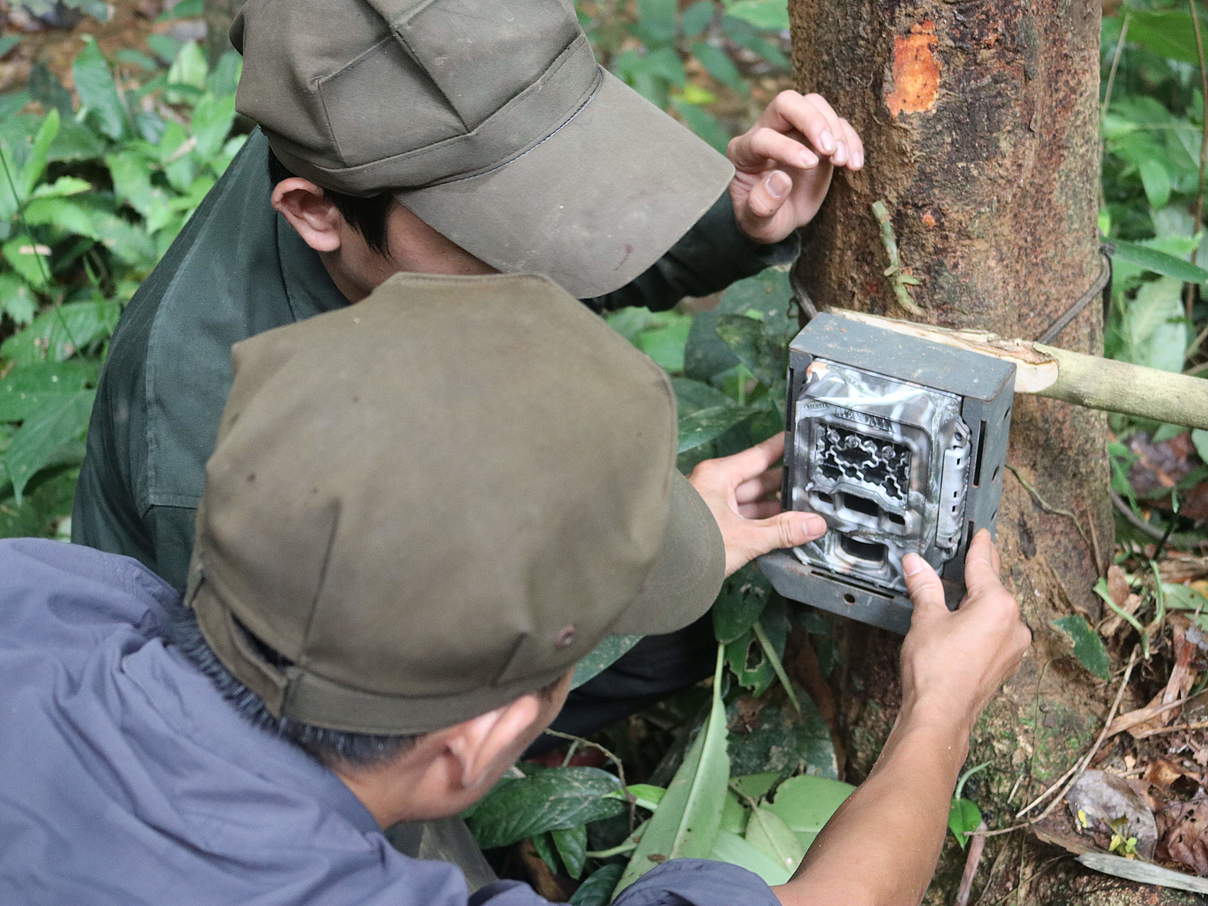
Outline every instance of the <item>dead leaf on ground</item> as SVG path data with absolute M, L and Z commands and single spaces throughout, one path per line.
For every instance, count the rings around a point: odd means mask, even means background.
M 1208 877 L 1208 798 L 1202 797 L 1189 802 L 1171 803 L 1157 815 L 1157 824 L 1160 835 L 1160 845 L 1157 851 L 1158 858 L 1177 862 L 1195 871 L 1199 875 Z
M 1194 588 L 1197 582 L 1203 582 L 1208 587 L 1208 556 L 1198 555 L 1183 551 L 1169 550 L 1163 554 L 1159 567 L 1159 571 L 1163 580 L 1167 582 L 1180 583 L 1191 582 Z
M 1201 776 L 1200 774 L 1188 771 L 1175 762 L 1167 758 L 1158 758 L 1151 763 L 1144 774 L 1144 780 L 1163 791 L 1168 791 L 1171 785 L 1184 778 L 1188 779 L 1198 786 Z
M 1126 731 L 1135 738 L 1140 738 L 1146 731 L 1166 725 L 1163 718 L 1177 710 L 1162 703 L 1163 692 L 1159 692 L 1143 707 L 1118 715 L 1109 726 L 1105 738 L 1109 738 L 1118 733 Z
M 1145 499 L 1169 498 L 1170 492 L 1195 467 L 1193 443 L 1188 432 L 1155 444 L 1147 433 L 1139 432 L 1129 439 L 1129 448 L 1137 458 L 1130 468 L 1129 475 L 1130 482 L 1136 494 Z
M 1124 837 L 1136 837 L 1135 852 L 1145 858 L 1153 857 L 1158 836 L 1154 816 L 1144 798 L 1122 777 L 1102 770 L 1088 770 L 1072 785 L 1066 796 L 1067 804 L 1079 830 L 1095 837 L 1098 843 L 1116 833 Z M 1107 848 L 1106 843 L 1101 843 L 1103 849 Z M 1125 825 L 1119 826 L 1122 818 Z

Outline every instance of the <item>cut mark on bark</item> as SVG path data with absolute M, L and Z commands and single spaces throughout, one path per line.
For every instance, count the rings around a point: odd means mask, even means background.
M 911 27 L 910 34 L 903 36 L 894 36 L 893 66 L 893 87 L 884 100 L 892 116 L 896 118 L 902 112 L 912 113 L 928 111 L 933 108 L 938 94 L 940 77 L 940 63 L 934 52 L 937 41 L 934 23 L 928 19 Z

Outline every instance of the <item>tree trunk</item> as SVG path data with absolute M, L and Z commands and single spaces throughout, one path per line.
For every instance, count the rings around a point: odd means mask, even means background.
M 839 178 L 807 242 L 796 276 L 815 304 L 990 330 L 1005 336 L 1035 338 L 1095 281 L 1100 266 L 1096 223 L 1099 169 L 1098 102 L 1100 1 L 1087 0 L 789 0 L 798 88 L 824 95 L 863 135 L 868 163 L 861 174 Z M 1114 691 L 1081 670 L 1051 620 L 1076 611 L 1095 621 L 1101 612 L 1091 587 L 1106 565 L 1113 543 L 1103 414 L 1051 400 L 1019 396 L 1015 407 L 1004 497 L 997 528 L 1007 578 L 1035 635 L 1033 651 L 976 728 L 970 763 L 991 762 L 967 788 L 993 828 L 1014 824 L 1013 815 L 1066 771 L 1096 738 Z M 851 624 L 844 629 L 846 652 L 840 691 L 849 780 L 864 777 L 880 749 L 898 704 L 897 637 Z M 983 902 L 1052 903 L 1134 903 L 1136 888 L 1071 868 L 1037 870 L 1055 853 L 1018 833 L 989 839 L 974 890 Z M 887 205 L 905 271 L 922 282 L 909 288 L 924 318 L 905 313 L 884 270 L 889 263 L 885 243 L 869 206 L 879 199 Z M 1102 353 L 1101 307 L 1093 303 L 1052 342 L 1069 350 Z M 964 857 L 950 840 L 928 902 L 950 902 Z
M 206 45 L 207 55 L 212 63 L 226 51 L 232 48 L 228 34 L 230 26 L 236 11 L 242 4 L 244 0 L 204 0 L 204 15 L 206 26 Z

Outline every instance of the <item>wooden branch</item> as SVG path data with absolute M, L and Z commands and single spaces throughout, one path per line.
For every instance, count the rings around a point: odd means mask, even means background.
M 1014 392 L 1036 394 L 1095 409 L 1122 413 L 1194 428 L 1208 429 L 1208 380 L 1075 352 L 1025 340 L 1004 338 L 992 332 L 972 329 L 951 329 L 834 308 L 831 313 L 882 328 L 1010 361 L 1017 366 Z

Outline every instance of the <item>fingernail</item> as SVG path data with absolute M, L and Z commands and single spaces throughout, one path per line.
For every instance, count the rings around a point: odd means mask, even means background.
M 833 153 L 836 147 L 834 138 L 831 131 L 827 130 L 822 132 L 819 138 L 819 142 L 823 151 L 828 154 Z
M 799 155 L 799 165 L 805 169 L 810 169 L 814 167 L 818 164 L 818 158 L 813 154 L 807 151 L 802 151 Z
M 906 576 L 912 576 L 924 570 L 924 562 L 920 556 L 913 553 L 911 553 L 904 556 L 902 560 L 903 569 Z
M 782 198 L 786 196 L 792 187 L 792 180 L 784 173 L 779 171 L 775 171 L 766 179 L 766 185 L 769 192 L 774 198 Z
M 841 166 L 848 162 L 848 155 L 846 147 L 844 144 L 839 144 L 833 156 L 833 163 Z
M 864 162 L 864 157 L 862 152 L 856 152 L 854 156 L 853 163 L 853 167 L 856 169 L 862 169 Z
M 821 517 L 815 514 L 808 514 L 802 520 L 802 526 L 806 533 L 811 536 L 819 536 L 825 533 L 827 526 L 825 520 Z

